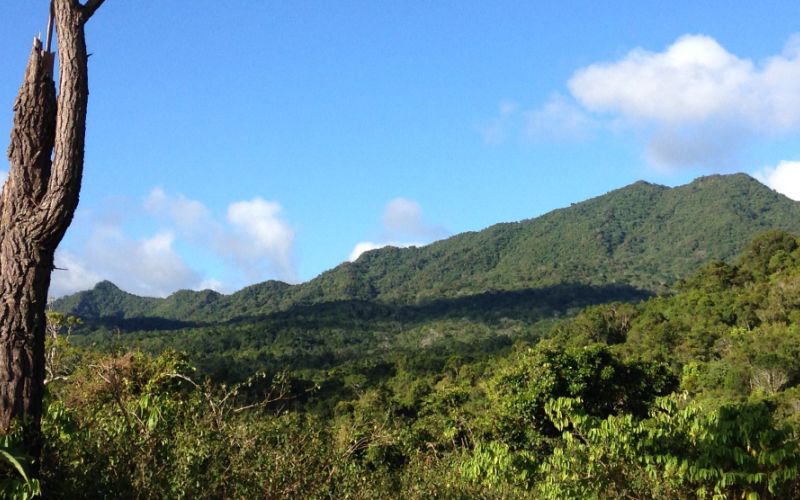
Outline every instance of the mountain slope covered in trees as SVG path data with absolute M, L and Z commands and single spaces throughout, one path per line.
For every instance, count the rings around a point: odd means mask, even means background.
M 385 249 L 369 252 L 354 263 L 346 263 L 305 284 L 292 286 L 274 281 L 255 285 L 227 297 L 211 291 L 180 291 L 165 299 L 135 297 L 106 282 L 92 290 L 60 300 L 54 308 L 85 319 L 75 344 L 109 350 L 139 349 L 155 354 L 171 349 L 187 353 L 192 363 L 214 380 L 231 382 L 245 379 L 254 371 L 292 370 L 310 384 L 321 383 L 326 391 L 322 403 L 352 396 L 357 389 L 342 380 L 360 380 L 358 390 L 378 384 L 391 375 L 398 356 L 412 358 L 415 372 L 435 372 L 450 364 L 474 361 L 508 351 L 516 341 L 535 342 L 561 319 L 571 317 L 587 306 L 613 302 L 637 302 L 664 290 L 663 282 L 675 283 L 670 270 L 695 268 L 713 258 L 728 259 L 762 229 L 793 227 L 800 233 L 800 204 L 777 194 L 745 175 L 707 177 L 675 189 L 639 183 L 591 200 L 518 224 L 501 224 L 477 233 L 467 233 L 418 249 Z M 457 277 L 448 273 L 446 269 L 461 270 Z M 330 371 L 341 374 L 331 382 Z M 619 234 L 607 241 L 601 235 Z
M 498 224 L 478 232 L 467 232 L 420 248 L 385 248 L 368 252 L 352 263 L 344 263 L 306 283 L 294 285 L 273 281 L 253 285 L 228 296 L 211 291 L 180 291 L 164 299 L 138 297 L 122 291 L 107 281 L 90 290 L 60 299 L 53 304 L 53 309 L 85 318 L 157 318 L 188 322 L 210 322 L 262 315 L 302 305 L 355 300 L 397 304 L 412 304 L 490 292 L 526 290 L 567 283 L 603 286 L 618 283 L 649 291 L 662 291 L 709 260 L 733 258 L 754 235 L 773 228 L 800 233 L 800 204 L 771 190 L 745 174 L 702 177 L 687 185 L 672 188 L 639 182 L 592 199 L 521 222 Z
M 101 498 L 127 491 L 129 496 L 280 496 L 384 498 L 399 491 L 410 498 L 797 498 L 800 493 L 800 281 L 799 205 L 743 175 L 708 177 L 675 189 L 640 183 L 535 219 L 461 235 L 418 249 L 377 250 L 299 286 L 268 281 L 232 295 L 182 291 L 164 299 L 134 297 L 107 282 L 55 304 L 68 312 L 82 314 L 87 323 L 67 339 L 65 321 L 49 341 L 48 373 L 53 373 L 43 425 L 47 443 L 40 481 L 46 490 Z
M 411 498 L 799 498 L 800 489 L 800 239 L 778 230 L 756 236 L 737 259 L 710 262 L 678 283 L 675 291 L 634 304 L 617 302 L 588 307 L 572 319 L 555 324 L 542 341 L 521 342 L 505 353 L 473 360 L 453 359 L 431 370 L 419 370 L 431 353 L 419 349 L 399 354 L 369 375 L 354 373 L 340 367 L 326 370 L 326 378 L 354 388 L 349 394 L 338 393 L 324 409 L 308 403 L 330 395 L 324 382 L 311 386 L 296 383 L 303 370 L 254 378 L 244 385 L 218 386 L 203 380 L 182 355 L 169 351 L 154 357 L 120 348 L 109 354 L 83 349 L 61 359 L 62 378 L 52 384 L 44 424 L 46 442 L 42 487 L 69 497 L 152 496 L 228 497 L 385 498 L 401 494 Z M 492 326 L 498 338 L 505 327 L 502 321 Z

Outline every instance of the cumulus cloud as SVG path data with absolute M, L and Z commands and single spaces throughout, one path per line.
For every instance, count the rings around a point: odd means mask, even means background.
M 543 106 L 525 113 L 525 124 L 524 132 L 527 138 L 532 139 L 558 140 L 579 139 L 584 138 L 594 126 L 594 121 L 570 99 L 559 93 L 554 93 Z
M 149 296 L 165 296 L 181 288 L 194 288 L 200 281 L 198 274 L 190 268 L 176 252 L 173 246 L 175 239 L 172 232 L 159 232 L 149 238 L 135 239 L 128 238 L 119 226 L 105 226 L 96 228 L 86 246 L 81 253 L 67 251 L 59 252 L 56 256 L 56 266 L 63 269 L 54 273 L 50 291 L 51 296 L 58 296 L 86 289 L 103 279 L 109 279 L 122 288 L 132 293 Z
M 296 276 L 292 262 L 292 255 L 295 233 L 282 215 L 282 208 L 280 204 L 264 200 L 257 197 L 252 200 L 233 203 L 227 209 L 227 219 L 237 237 L 229 242 L 226 248 L 251 276 L 256 277 L 270 271 L 276 273 L 279 278 L 288 281 L 296 281 Z
M 51 275 L 51 283 L 49 291 L 49 296 L 58 297 L 92 288 L 95 284 L 103 280 L 102 276 L 87 268 L 83 259 L 74 253 L 67 251 L 57 251 L 55 257 L 56 268 Z
M 288 281 L 297 281 L 293 260 L 294 231 L 283 216 L 280 204 L 258 198 L 230 203 L 223 218 L 215 217 L 203 203 L 180 194 L 170 194 L 158 186 L 152 190 L 139 207 L 121 211 L 113 209 L 119 202 L 94 214 L 80 212 L 70 232 L 82 235 L 70 245 L 56 254 L 56 267 L 67 269 L 54 272 L 50 295 L 56 297 L 90 288 L 99 281 L 109 279 L 128 292 L 149 296 L 164 296 L 179 289 L 230 291 L 233 283 L 241 284 L 274 277 Z M 212 262 L 214 273 L 222 273 L 223 281 L 214 276 L 205 276 L 191 267 L 180 254 L 188 250 L 207 264 Z M 155 221 L 160 227 L 145 237 L 133 238 L 127 234 L 130 229 L 151 226 Z
M 194 243 L 210 250 L 220 257 L 228 261 L 252 281 L 273 277 L 290 282 L 298 280 L 293 260 L 295 232 L 283 215 L 283 208 L 279 203 L 258 198 L 234 202 L 227 207 L 225 220 L 217 220 L 203 203 L 188 198 L 181 194 L 172 195 L 159 188 L 153 188 L 143 204 L 148 213 L 159 217 L 171 225 L 178 233 Z
M 390 238 L 398 238 L 413 237 L 423 239 L 434 239 L 439 238 L 447 234 L 446 230 L 440 226 L 427 224 L 423 219 L 421 206 L 415 201 L 400 197 L 389 201 L 385 207 L 382 220 L 386 236 Z
M 226 292 L 227 289 L 222 281 L 212 278 L 203 280 L 197 287 L 196 290 L 212 290 L 218 292 Z
M 166 218 L 171 221 L 182 231 L 192 233 L 207 227 L 211 221 L 210 213 L 203 203 L 188 198 L 181 194 L 170 196 L 160 186 L 152 189 L 142 205 L 148 213 Z
M 683 36 L 662 53 L 654 53 L 641 49 L 634 50 L 621 60 L 613 63 L 600 63 L 589 66 L 578 71 L 569 82 L 569 87 L 574 96 L 590 110 L 598 112 L 613 112 L 634 118 L 655 119 L 668 123 L 683 123 L 689 121 L 701 121 L 718 114 L 727 112 L 737 105 L 735 98 L 749 91 L 748 86 L 755 75 L 752 62 L 740 59 L 729 53 L 712 38 L 705 36 Z
M 430 224 L 424 221 L 421 206 L 416 201 L 405 198 L 400 197 L 390 200 L 385 206 L 382 217 L 382 233 L 378 241 L 366 241 L 357 243 L 347 259 L 352 262 L 365 252 L 387 246 L 404 247 L 421 246 L 448 235 L 448 231 L 440 225 Z
M 349 261 L 352 262 L 358 259 L 363 253 L 388 246 L 388 243 L 378 243 L 366 241 L 357 243 L 354 248 L 351 252 L 348 258 Z
M 359 258 L 364 253 L 369 251 L 387 247 L 407 248 L 412 247 L 424 246 L 426 243 L 412 242 L 393 242 L 393 241 L 378 243 L 367 241 L 357 243 L 353 250 L 351 252 L 348 261 L 353 262 Z
M 388 231 L 399 232 L 414 232 L 423 229 L 422 214 L 421 207 L 417 202 L 403 198 L 395 198 L 387 203 L 383 216 L 383 222 L 384 226 Z
M 121 241 L 120 250 L 126 253 L 117 253 L 113 258 L 113 264 L 108 263 L 108 267 L 116 267 L 121 275 L 130 275 L 135 284 L 132 288 L 146 294 L 161 296 L 166 295 L 180 288 L 192 288 L 197 284 L 200 278 L 196 272 L 189 268 L 180 256 L 175 252 L 173 245 L 175 238 L 173 232 L 160 232 L 151 237 L 132 242 Z M 120 259 L 120 255 L 127 255 L 126 259 Z M 108 256 L 107 249 L 101 255 Z
M 732 54 L 711 37 L 702 35 L 684 35 L 662 52 L 651 52 L 640 48 L 632 51 L 618 61 L 593 64 L 577 71 L 568 82 L 569 90 L 578 103 L 590 112 L 607 116 L 645 134 L 648 142 L 646 155 L 654 165 L 668 168 L 673 167 L 716 164 L 730 160 L 732 152 L 750 139 L 797 130 L 800 126 L 800 46 L 797 36 L 791 39 L 782 54 L 771 57 L 759 64 Z
M 757 179 L 776 191 L 796 201 L 800 201 L 800 161 L 783 161 L 774 167 L 765 167 L 754 174 Z

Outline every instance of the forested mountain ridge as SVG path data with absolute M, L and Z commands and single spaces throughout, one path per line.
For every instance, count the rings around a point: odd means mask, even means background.
M 593 285 L 622 284 L 657 292 L 711 260 L 728 260 L 738 253 L 754 236 L 771 228 L 800 233 L 800 204 L 774 192 L 746 174 L 704 176 L 686 185 L 670 188 L 640 181 L 607 194 L 521 222 L 497 224 L 478 232 L 463 233 L 420 248 L 383 248 L 365 253 L 355 262 L 344 263 L 308 282 L 296 286 L 274 281 L 253 285 L 227 296 L 210 291 L 180 291 L 164 299 L 139 297 L 122 291 L 107 281 L 90 290 L 54 301 L 52 309 L 86 318 L 156 318 L 195 322 L 215 321 L 262 315 L 299 305 L 354 300 L 411 304 L 498 291 L 526 290 L 566 283 Z
M 65 497 L 107 497 L 123 491 L 130 497 L 168 496 L 177 491 L 197 498 L 240 497 L 385 498 L 401 494 L 410 498 L 800 498 L 800 238 L 781 231 L 768 231 L 749 241 L 741 255 L 727 263 L 713 260 L 679 282 L 674 291 L 635 304 L 614 302 L 588 307 L 570 320 L 557 322 L 543 338 L 517 342 L 508 349 L 477 357 L 449 356 L 434 363 L 428 347 L 387 353 L 382 360 L 362 349 L 359 366 L 318 357 L 313 349 L 327 334 L 306 345 L 305 359 L 325 366 L 310 380 L 308 369 L 298 366 L 249 377 L 244 384 L 218 385 L 200 378 L 204 370 L 173 349 L 156 349 L 156 356 L 118 344 L 107 350 L 72 348 L 66 343 L 55 367 L 63 375 L 51 385 L 43 428 L 47 444 L 42 483 Z M 254 342 L 273 333 L 257 327 L 252 338 L 223 336 L 251 368 L 263 356 L 279 355 L 289 344 L 278 342 L 279 350 L 259 352 Z M 335 320 L 345 302 L 310 305 L 316 314 L 274 313 L 291 321 Z M 350 301 L 346 328 L 355 330 L 366 308 L 393 308 L 385 303 Z M 501 317 L 489 338 L 504 339 L 508 325 Z M 380 343 L 386 331 L 374 322 L 366 326 Z M 220 331 L 194 346 L 207 351 L 220 347 L 210 342 Z M 425 319 L 425 305 L 411 307 L 410 316 Z M 305 342 L 306 332 L 299 328 L 297 341 Z M 548 298 L 559 290 L 555 287 L 543 292 Z M 352 348 L 345 338 L 337 349 Z

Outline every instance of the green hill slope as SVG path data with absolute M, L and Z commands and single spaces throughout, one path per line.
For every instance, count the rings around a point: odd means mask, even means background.
M 385 248 L 364 253 L 355 263 L 344 263 L 306 283 L 295 286 L 273 281 L 254 285 L 228 296 L 207 292 L 180 291 L 164 300 L 131 296 L 104 281 L 92 290 L 60 299 L 53 304 L 53 309 L 87 318 L 157 318 L 201 322 L 262 315 L 300 305 L 355 300 L 410 304 L 498 291 L 526 290 L 566 283 L 592 285 L 623 284 L 650 291 L 662 290 L 711 259 L 731 259 L 756 235 L 772 228 L 800 233 L 800 204 L 771 190 L 745 174 L 702 177 L 689 184 L 673 188 L 639 182 L 592 199 L 521 222 L 498 224 L 478 232 L 463 233 L 421 248 Z

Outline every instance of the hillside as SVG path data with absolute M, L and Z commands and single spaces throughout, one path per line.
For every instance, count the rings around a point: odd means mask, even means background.
M 658 290 L 695 270 L 708 259 L 731 259 L 756 234 L 772 228 L 793 231 L 800 226 L 800 205 L 778 194 L 745 174 L 706 177 L 673 189 L 641 182 L 536 218 L 517 223 L 496 225 L 476 233 L 467 233 L 417 249 L 388 249 L 367 253 L 354 264 L 344 264 L 304 286 L 298 295 L 313 300 L 327 292 L 353 293 L 382 300 L 414 301 L 440 296 L 455 296 L 493 289 L 511 290 L 538 287 L 567 282 L 594 284 L 622 283 L 649 290 Z
M 800 239 L 779 230 L 758 235 L 737 259 L 710 262 L 679 282 L 674 292 L 634 304 L 615 302 L 586 308 L 571 319 L 554 324 L 544 338 L 496 349 L 516 326 L 502 316 L 489 326 L 491 343 L 464 341 L 475 356 L 436 353 L 429 342 L 442 325 L 432 321 L 434 305 L 396 306 L 354 301 L 300 306 L 271 315 L 271 322 L 227 325 L 238 336 L 218 331 L 146 335 L 143 331 L 133 350 L 118 344 L 107 353 L 72 347 L 57 365 L 63 376 L 48 386 L 45 471 L 51 488 L 67 497 L 108 497 L 121 490 L 144 496 L 168 496 L 182 490 L 194 497 L 258 497 L 347 498 L 389 498 L 408 491 L 411 498 L 800 498 Z M 459 322 L 464 315 L 481 318 L 485 311 L 508 310 L 518 292 L 497 292 L 439 303 Z M 403 323 L 416 321 L 427 338 L 414 349 L 388 351 L 382 346 Z M 245 384 L 219 385 L 204 379 L 209 354 L 224 353 L 217 366 L 228 376 L 240 369 Z M 579 287 L 552 287 L 525 298 L 529 303 L 558 305 Z M 178 340 L 177 348 L 202 353 L 199 366 L 180 352 L 162 349 L 154 356 L 141 349 Z M 254 376 L 269 358 L 280 366 Z M 463 342 L 471 327 L 463 321 L 458 329 Z M 342 363 L 348 352 L 356 362 Z M 611 290 L 595 290 L 608 298 Z
M 308 282 L 296 286 L 274 281 L 253 285 L 228 296 L 209 291 L 180 291 L 164 299 L 138 297 L 122 291 L 109 282 L 100 283 L 93 289 L 54 301 L 53 309 L 87 318 L 159 318 L 191 323 L 225 320 L 262 315 L 300 305 L 354 300 L 409 304 L 497 291 L 528 290 L 565 283 L 591 285 L 622 284 L 649 291 L 661 291 L 711 259 L 729 260 L 754 236 L 771 228 L 800 233 L 800 204 L 774 192 L 746 174 L 704 176 L 687 185 L 672 188 L 640 182 L 538 217 L 520 222 L 498 224 L 478 232 L 463 233 L 421 248 L 385 248 L 368 252 L 352 263 L 344 263 Z

